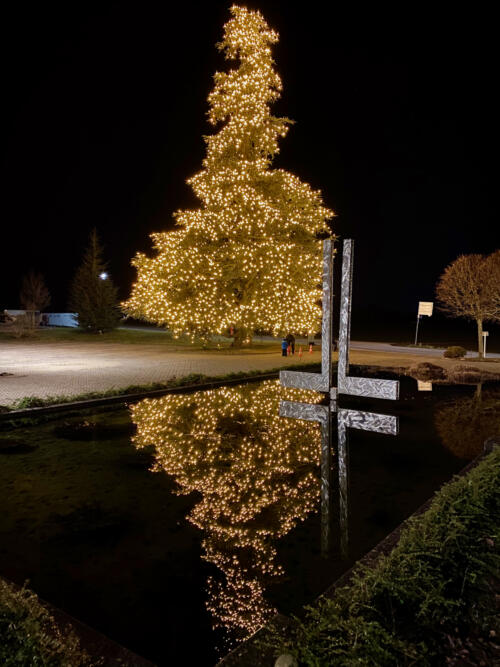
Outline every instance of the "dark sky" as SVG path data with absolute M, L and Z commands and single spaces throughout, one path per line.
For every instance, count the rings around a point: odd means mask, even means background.
M 470 5 L 466 12 L 455 7 L 440 14 L 420 3 L 400 3 L 397 11 L 376 3 L 368 14 L 360 3 L 347 12 L 333 2 L 261 2 L 246 3 L 260 10 L 281 36 L 274 56 L 284 84 L 283 97 L 273 110 L 296 120 L 274 165 L 289 169 L 322 191 L 325 202 L 337 212 L 336 233 L 356 239 L 355 276 L 356 307 L 415 312 L 418 300 L 432 300 L 435 283 L 442 269 L 460 253 L 489 253 L 500 246 L 500 237 L 493 197 L 493 168 L 497 160 L 497 65 L 493 17 Z M 53 310 L 65 309 L 68 285 L 94 225 L 102 238 L 112 277 L 125 298 L 135 275 L 129 261 L 137 250 L 150 252 L 149 233 L 170 228 L 172 211 L 197 204 L 185 180 L 199 169 L 204 155 L 203 134 L 212 132 L 205 116 L 213 72 L 226 66 L 215 46 L 229 17 L 229 2 L 173 3 L 165 2 L 117 2 L 13 3 L 2 15 L 2 87 L 1 188 L 2 247 L 0 307 L 17 307 L 21 275 L 32 267 L 43 273 L 53 295 Z

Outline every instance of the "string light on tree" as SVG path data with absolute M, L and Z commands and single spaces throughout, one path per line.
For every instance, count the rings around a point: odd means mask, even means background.
M 291 120 L 271 115 L 269 106 L 280 97 L 282 85 L 271 55 L 271 45 L 278 41 L 278 34 L 269 28 L 260 12 L 233 5 L 231 9 L 232 18 L 226 23 L 222 42 L 217 45 L 227 59 L 240 61 L 237 67 L 214 75 L 215 86 L 209 97 L 208 121 L 214 126 L 221 125 L 219 132 L 205 138 L 207 151 L 202 170 L 187 181 L 201 201 L 200 208 L 175 212 L 176 227 L 173 231 L 152 234 L 157 256 L 150 258 L 139 252 L 133 261 L 139 275 L 130 298 L 123 306 L 128 315 L 168 326 L 176 336 L 184 332 L 193 337 L 226 332 L 234 326 L 236 345 L 249 340 L 256 329 L 271 331 L 275 336 L 291 330 L 308 336 L 318 330 L 321 314 L 319 305 L 321 265 L 321 236 L 329 233 L 326 223 L 335 214 L 323 205 L 320 193 L 286 170 L 269 168 L 278 150 L 278 139 L 286 136 Z
M 282 396 L 319 403 L 321 396 L 315 392 L 281 388 L 278 381 L 268 381 L 261 384 L 222 388 L 185 395 L 170 395 L 154 400 L 147 399 L 131 407 L 133 421 L 138 429 L 133 443 L 139 448 L 153 445 L 155 449 L 154 471 L 165 472 L 175 479 L 178 493 L 199 498 L 187 518 L 203 532 L 203 557 L 218 567 L 222 576 L 211 576 L 207 582 L 207 608 L 212 613 L 214 627 L 224 629 L 228 651 L 232 643 L 246 638 L 269 620 L 276 611 L 267 598 L 266 587 L 284 577 L 284 569 L 277 561 L 276 541 L 317 509 L 319 495 L 318 472 L 320 440 L 319 425 L 281 419 L 277 411 Z

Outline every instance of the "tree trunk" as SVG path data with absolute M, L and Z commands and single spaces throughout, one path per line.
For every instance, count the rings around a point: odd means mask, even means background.
M 252 334 L 247 329 L 243 328 L 239 328 L 234 335 L 233 340 L 232 347 L 236 349 L 242 349 L 244 341 L 248 340 L 250 345 L 252 338 Z
M 483 352 L 484 346 L 482 332 L 483 334 L 483 324 L 482 319 L 477 318 L 476 323 L 477 321 L 478 335 L 478 346 L 479 358 L 482 359 L 483 357 Z

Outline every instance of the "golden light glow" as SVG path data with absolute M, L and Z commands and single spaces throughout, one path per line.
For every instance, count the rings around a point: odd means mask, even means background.
M 270 115 L 269 105 L 280 97 L 282 85 L 271 55 L 271 45 L 279 40 L 277 33 L 270 29 L 259 12 L 233 5 L 219 50 L 224 51 L 226 59 L 239 59 L 238 68 L 214 74 L 215 88 L 209 96 L 208 120 L 213 125 L 223 124 L 218 133 L 205 138 L 208 151 L 201 171 L 188 180 L 201 203 L 198 209 L 177 211 L 174 215 L 178 226 L 174 231 L 152 234 L 156 255 L 152 259 L 140 252 L 132 262 L 139 274 L 130 298 L 123 306 L 128 315 L 166 325 L 177 335 L 184 333 L 201 336 L 225 332 L 234 325 L 244 339 L 257 329 L 269 331 L 276 335 L 292 330 L 297 333 L 310 334 L 318 330 L 320 321 L 321 242 L 316 234 L 327 231 L 325 224 L 334 214 L 322 205 L 321 193 L 283 169 L 270 170 L 272 159 L 279 152 L 278 139 L 286 135 L 291 120 Z
M 205 559 L 220 568 L 221 576 L 208 579 L 208 608 L 214 620 L 214 627 L 226 629 L 230 641 L 245 639 L 265 623 L 276 611 L 265 598 L 265 588 L 285 575 L 282 567 L 277 561 L 276 542 L 317 507 L 319 496 L 318 467 L 320 454 L 320 427 L 315 423 L 279 418 L 278 413 L 279 400 L 284 397 L 315 403 L 321 399 L 317 393 L 303 390 L 284 390 L 276 380 L 257 384 L 227 387 L 185 395 L 169 395 L 157 400 L 145 400 L 132 407 L 132 419 L 137 426 L 136 447 L 155 446 L 155 471 L 164 471 L 175 478 L 179 494 L 199 493 L 200 499 L 186 518 L 204 532 L 202 543 Z

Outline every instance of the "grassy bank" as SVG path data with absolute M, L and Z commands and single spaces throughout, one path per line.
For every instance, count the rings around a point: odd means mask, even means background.
M 0 343 L 4 342 L 15 343 L 20 346 L 35 344 L 69 344 L 96 343 L 136 345 L 152 345 L 164 347 L 171 351 L 178 349 L 222 351 L 240 354 L 242 350 L 235 350 L 231 347 L 232 339 L 221 336 L 213 336 L 209 341 L 193 340 L 186 336 L 181 336 L 174 338 L 170 332 L 159 328 L 151 328 L 137 329 L 124 327 L 100 334 L 91 333 L 77 328 L 58 327 L 46 328 L 41 327 L 33 331 L 31 335 L 19 338 L 15 337 L 12 330 L 8 328 L 0 329 Z M 269 349 L 275 352 L 279 347 L 279 341 L 266 341 L 254 340 L 251 346 L 244 346 L 243 350 L 248 351 L 256 350 L 262 352 Z
M 0 579 L 0 663 L 5 666 L 36 665 L 59 666 L 76 665 L 81 666 L 93 664 L 85 652 L 81 650 L 76 636 L 70 631 L 62 632 L 45 607 L 40 604 L 36 595 L 25 589 L 19 590 Z
M 77 328 L 55 327 L 53 328 L 39 328 L 33 331 L 31 335 L 19 338 L 15 337 L 12 330 L 7 328 L 0 331 L 0 342 L 16 343 L 20 345 L 47 343 L 90 343 L 94 342 L 103 343 L 136 344 L 147 344 L 184 346 L 190 344 L 187 339 L 174 339 L 166 332 L 160 329 L 140 330 L 122 328 L 101 334 L 89 333 Z
M 490 665 L 500 659 L 498 605 L 500 561 L 500 448 L 498 447 L 466 476 L 450 482 L 437 493 L 429 510 L 423 515 L 411 521 L 404 531 L 398 545 L 389 556 L 381 558 L 373 568 L 358 567 L 350 585 L 336 591 L 331 598 L 322 598 L 317 605 L 308 608 L 304 619 L 296 621 L 287 636 L 276 632 L 268 642 L 276 654 L 289 653 L 296 657 L 301 665 L 321 666 L 326 665 L 346 666 L 357 665 Z

